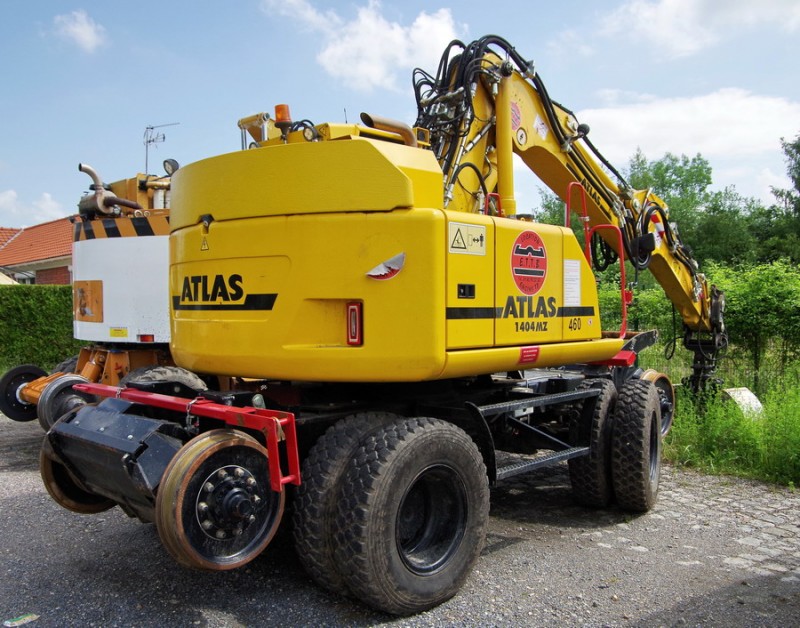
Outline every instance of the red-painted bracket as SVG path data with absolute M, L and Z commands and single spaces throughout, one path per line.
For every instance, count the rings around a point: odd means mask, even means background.
M 628 350 L 620 350 L 615 356 L 610 359 L 591 363 L 591 364 L 611 366 L 614 367 L 627 367 L 631 366 L 635 363 L 637 356 L 636 352 Z
M 204 417 L 219 420 L 230 426 L 258 431 L 264 435 L 267 446 L 268 460 L 271 487 L 273 491 L 280 492 L 284 484 L 301 485 L 300 466 L 294 413 L 245 406 L 241 407 L 224 405 L 201 397 L 190 399 L 143 391 L 133 388 L 121 388 L 95 383 L 81 383 L 73 386 L 74 390 L 102 397 L 113 397 L 198 417 Z M 278 444 L 282 439 L 285 443 L 288 473 L 284 475 L 281 468 Z

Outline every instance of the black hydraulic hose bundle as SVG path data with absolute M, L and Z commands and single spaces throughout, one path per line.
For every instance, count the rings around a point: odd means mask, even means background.
M 522 57 L 508 41 L 498 36 L 488 35 L 468 44 L 456 39 L 447 46 L 440 60 L 435 77 L 418 68 L 414 70 L 414 88 L 418 109 L 417 126 L 430 129 L 432 134 L 432 147 L 445 172 L 449 172 L 455 159 L 460 140 L 468 133 L 471 121 L 475 119 L 472 98 L 472 84 L 477 82 L 477 74 L 491 72 L 483 63 L 490 46 L 498 47 L 505 55 L 508 63 L 512 63 L 530 79 L 542 102 L 549 125 L 560 145 L 567 146 L 575 139 L 564 132 L 556 113 L 556 106 L 573 116 L 573 112 L 552 100 L 540 76 L 532 73 L 532 64 Z M 650 202 L 636 219 L 629 211 L 621 218 L 621 228 L 625 255 L 637 270 L 646 269 L 650 262 L 651 252 L 638 250 L 640 238 L 648 233 L 652 217 L 657 214 L 664 228 L 664 235 L 670 248 L 680 262 L 684 264 L 694 277 L 697 271 L 691 255 L 673 231 L 662 207 Z M 573 164 L 583 178 L 600 196 L 610 209 L 619 205 L 619 198 L 596 177 L 596 168 L 588 163 L 580 152 L 572 150 L 569 154 Z M 616 261 L 616 255 L 608 244 L 598 238 L 593 242 L 592 249 L 595 263 L 601 270 Z M 587 137 L 582 135 L 583 143 L 597 159 L 626 189 L 630 187 L 625 179 L 601 153 Z M 458 166 L 453 179 L 457 180 L 463 166 Z M 445 102 L 449 107 L 445 109 L 437 105 Z M 479 176 L 480 185 L 485 188 L 483 177 Z M 472 164 L 474 171 L 480 170 Z M 446 145 L 446 154 L 442 154 Z

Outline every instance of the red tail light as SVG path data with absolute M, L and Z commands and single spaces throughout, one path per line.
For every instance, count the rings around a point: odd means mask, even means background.
M 363 346 L 363 323 L 362 308 L 363 304 L 360 302 L 349 302 L 347 305 L 347 314 L 346 318 L 347 324 L 347 344 L 350 346 Z

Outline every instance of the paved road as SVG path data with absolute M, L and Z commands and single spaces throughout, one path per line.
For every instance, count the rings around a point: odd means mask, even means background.
M 636 518 L 616 510 L 596 512 L 572 504 L 566 471 L 560 467 L 517 478 L 493 490 L 491 520 L 487 546 L 471 578 L 458 596 L 430 612 L 400 620 L 371 612 L 351 600 L 327 595 L 307 580 L 288 547 L 272 546 L 247 568 L 231 573 L 199 573 L 181 569 L 164 553 L 153 525 L 141 525 L 116 509 L 100 515 L 84 516 L 63 511 L 46 495 L 38 476 L 38 450 L 42 435 L 37 423 L 16 424 L 0 416 L 0 518 L 4 535 L 0 551 L 0 622 L 31 612 L 40 617 L 28 626 L 187 626 L 401 625 L 424 626 L 493 625 L 787 626 L 800 625 L 800 495 L 754 482 L 704 476 L 666 468 L 659 503 L 651 513 Z

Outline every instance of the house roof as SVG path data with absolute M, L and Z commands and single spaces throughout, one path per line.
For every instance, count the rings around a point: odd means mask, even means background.
M 21 229 L 15 228 L 10 228 L 0 227 L 0 249 L 10 240 L 17 234 L 21 231 Z
M 11 266 L 70 256 L 72 252 L 73 227 L 68 217 L 25 228 L 14 234 L 0 250 L 0 266 Z M 0 231 L 11 231 L 0 227 Z

